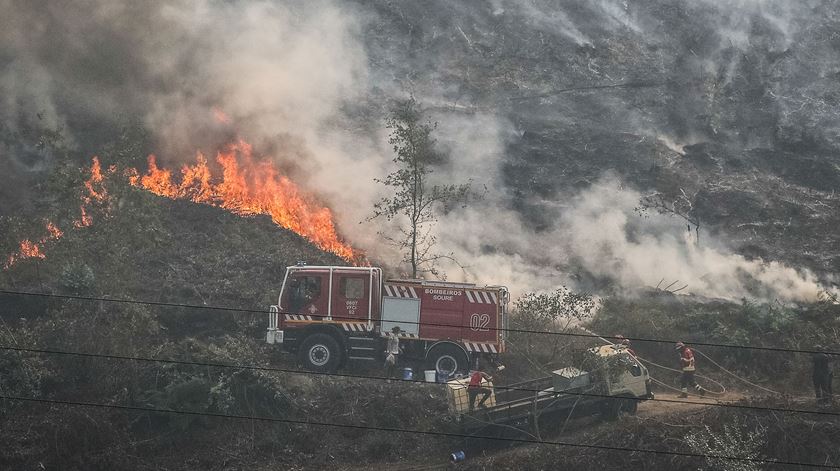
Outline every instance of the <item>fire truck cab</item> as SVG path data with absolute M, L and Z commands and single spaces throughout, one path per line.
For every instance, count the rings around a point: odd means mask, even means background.
M 481 356 L 495 362 L 497 355 L 505 351 L 504 330 L 507 326 L 506 307 L 510 296 L 505 287 L 419 280 L 385 280 L 381 269 L 376 267 L 310 266 L 300 263 L 295 266 L 287 267 L 277 304 L 270 307 L 267 337 L 267 343 L 281 345 L 285 351 L 297 353 L 304 366 L 313 371 L 332 372 L 346 365 L 348 361 L 380 361 L 384 358 L 385 334 L 400 326 L 401 360 L 433 369 L 446 376 L 465 371 Z

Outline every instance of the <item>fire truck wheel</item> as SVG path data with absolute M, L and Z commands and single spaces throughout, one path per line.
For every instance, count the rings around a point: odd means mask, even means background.
M 427 364 L 430 369 L 434 369 L 439 373 L 450 376 L 458 372 L 466 372 L 469 368 L 469 363 L 467 357 L 461 349 L 454 345 L 443 344 L 435 347 L 431 350 L 427 356 Z
M 341 355 L 338 343 L 332 336 L 322 333 L 317 333 L 305 338 L 301 345 L 299 352 L 301 361 L 306 368 L 312 371 L 323 372 L 335 372 L 341 362 Z

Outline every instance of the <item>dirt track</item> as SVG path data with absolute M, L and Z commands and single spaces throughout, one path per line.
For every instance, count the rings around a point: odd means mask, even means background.
M 637 416 L 642 418 L 666 415 L 682 412 L 689 412 L 701 409 L 720 402 L 729 403 L 743 399 L 745 397 L 742 393 L 728 391 L 723 395 L 700 397 L 691 395 L 687 398 L 681 398 L 675 393 L 656 393 L 656 401 L 646 401 L 639 405 Z M 667 402 L 669 401 L 681 401 L 679 402 Z

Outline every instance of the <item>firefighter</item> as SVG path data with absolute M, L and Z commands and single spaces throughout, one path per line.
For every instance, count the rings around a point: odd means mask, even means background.
M 831 359 L 828 354 L 824 353 L 822 345 L 815 345 L 814 349 L 816 352 L 812 354 L 813 369 L 812 377 L 818 406 L 825 406 L 830 405 L 832 401 L 832 382 L 833 376 L 830 365 Z
M 490 381 L 493 378 L 483 371 L 483 367 L 479 365 L 476 370 L 472 372 L 468 386 L 469 410 L 473 412 L 474 408 L 475 400 L 479 394 L 483 394 L 483 396 L 479 403 L 479 408 L 485 408 L 484 403 L 488 400 L 492 393 L 492 389 L 482 386 L 482 380 Z
M 679 353 L 680 359 L 680 364 L 682 372 L 681 381 L 681 394 L 677 397 L 684 398 L 688 397 L 688 387 L 693 386 L 696 392 L 701 396 L 705 396 L 705 391 L 701 386 L 697 384 L 694 378 L 695 370 L 695 361 L 694 352 L 682 342 L 680 341 L 676 343 L 675 348 Z
M 385 368 L 387 380 L 389 383 L 397 368 L 396 369 L 399 353 L 400 355 L 399 336 L 401 329 L 399 326 L 394 326 L 389 334 L 387 334 L 387 338 L 385 354 Z

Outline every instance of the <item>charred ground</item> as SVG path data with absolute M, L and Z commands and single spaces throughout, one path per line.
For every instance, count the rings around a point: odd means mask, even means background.
M 533 9 L 520 9 L 515 2 L 356 2 L 366 25 L 359 34 L 369 56 L 374 84 L 367 95 L 344 107 L 336 122 L 360 133 L 379 134 L 385 101 L 409 90 L 438 117 L 470 117 L 490 111 L 508 123 L 501 167 L 503 203 L 537 231 L 550 231 L 556 221 L 552 205 L 611 171 L 638 189 L 673 195 L 682 189 L 693 195 L 705 234 L 722 235 L 743 256 L 785 261 L 830 277 L 840 266 L 837 225 L 840 221 L 837 120 L 838 14 L 832 2 L 810 2 L 784 22 L 739 9 L 750 2 L 588 2 L 573 0 L 559 8 L 577 30 L 571 32 L 553 2 L 532 2 Z M 100 153 L 104 163 L 140 167 L 157 143 L 141 130 L 122 128 L 77 95 L 67 94 L 59 102 L 66 130 L 43 127 L 36 102 L 5 119 L 0 140 L 0 253 L 10 253 L 23 238 L 37 237 L 48 218 L 66 229 L 64 238 L 45 247 L 46 260 L 26 259 L 0 274 L 4 289 L 260 309 L 272 303 L 284 267 L 299 260 L 326 264 L 340 262 L 264 218 L 241 218 L 215 208 L 160 198 L 115 182 L 110 205 L 98 209 L 91 227 L 72 230 L 91 153 Z M 0 467 L 15 469 L 193 469 L 360 468 L 389 463 L 412 465 L 445 463 L 448 452 L 465 447 L 461 440 L 217 419 L 5 402 L 0 403 Z M 4 352 L 0 353 L 0 390 L 5 394 L 41 398 L 446 431 L 458 430 L 447 418 L 440 388 L 217 368 Z M 295 367 L 262 344 L 265 322 L 262 314 L 1 295 L 0 340 L 4 345 L 212 362 Z M 655 290 L 629 298 L 608 298 L 591 327 L 598 332 L 636 337 L 807 348 L 819 343 L 839 349 L 840 313 L 831 301 L 802 306 L 686 298 Z M 715 436 L 731 437 L 722 446 L 737 446 L 754 431 L 766 429 L 756 451 L 769 458 L 837 465 L 840 458 L 826 439 L 840 434 L 837 419 L 786 414 L 738 413 L 708 407 L 698 412 L 626 420 L 545 438 L 617 446 L 690 450 L 687 437 L 708 427 Z M 466 467 L 512 469 L 643 467 L 697 468 L 696 461 L 541 447 L 502 453 L 490 446 L 485 457 L 466 462 Z M 754 383 L 802 397 L 809 396 L 809 357 L 711 348 L 707 353 L 729 369 Z M 508 358 L 510 369 L 527 378 L 534 363 L 546 368 L 564 363 L 552 355 L 559 338 L 521 337 Z M 71 68 L 69 59 L 50 70 L 68 88 L 122 90 L 103 64 L 99 75 Z M 637 352 L 662 364 L 673 365 L 671 345 L 639 343 Z M 768 399 L 740 384 L 752 405 L 810 407 L 810 401 Z M 127 44 L 112 34 L 102 47 L 118 58 Z M 179 83 L 148 76 L 140 66 L 127 69 L 142 83 Z M 149 111 L 133 101 L 122 103 L 132 118 Z M 740 381 L 714 371 L 714 377 L 737 389 Z M 613 280 L 594 280 L 592 286 L 609 287 Z M 528 262 L 541 263 L 538 254 L 525 254 Z M 97 63 L 90 54 L 74 62 Z M 605 16 L 605 4 L 621 9 Z M 676 377 L 656 372 L 667 384 Z
M 5 289 L 193 304 L 200 307 L 167 307 L 68 299 L 51 299 L 3 294 L 0 338 L 6 346 L 296 369 L 295 361 L 263 345 L 264 314 L 200 309 L 201 305 L 259 309 L 272 302 L 284 267 L 300 259 L 327 264 L 341 262 L 265 218 L 242 218 L 220 209 L 153 196 L 116 179 L 111 184 L 115 204 L 100 209 L 92 226 L 71 231 L 48 248 L 46 260 L 24 260 L 4 272 Z M 10 400 L 2 402 L 4 450 L 0 462 L 10 468 L 83 469 L 113 467 L 140 469 L 249 469 L 331 467 L 343 470 L 388 463 L 411 467 L 423 463 L 445 466 L 451 450 L 468 449 L 470 468 L 541 469 L 559 463 L 580 467 L 627 462 L 694 467 L 697 459 L 637 456 L 550 446 L 504 452 L 508 445 L 461 439 L 226 419 L 22 403 Z M 206 367 L 0 351 L 4 395 L 191 411 L 457 433 L 461 429 L 448 417 L 442 388 L 421 384 L 387 384 L 380 380 L 336 378 L 235 368 Z M 797 308 L 683 298 L 660 292 L 634 299 L 608 299 L 591 327 L 602 332 L 622 331 L 628 336 L 678 338 L 727 343 L 758 343 L 751 332 L 762 331 L 761 341 L 798 349 L 815 341 L 836 342 L 838 311 L 831 303 Z M 735 420 L 729 412 L 713 409 L 672 410 L 672 416 L 629 418 L 607 426 L 585 419 L 546 430 L 543 439 L 615 446 L 693 451 L 686 441 L 690 433 L 716 434 L 738 442 L 754 430 L 766 430 L 755 447 L 760 456 L 804 462 L 818 456 L 832 464 L 839 458 L 823 442 L 840 428 L 840 422 L 829 417 L 739 412 Z M 799 396 L 808 392 L 808 357 L 769 355 L 711 348 L 707 353 L 749 380 Z M 496 375 L 500 385 L 539 374 L 574 357 L 568 347 L 584 348 L 587 343 L 556 336 L 521 334 L 510 340 L 515 347 L 507 357 L 508 371 Z M 706 364 L 703 370 L 736 389 L 746 389 L 749 404 L 810 408 L 810 400 L 780 401 L 757 394 Z M 668 366 L 673 363 L 671 344 L 638 343 L 638 353 Z M 537 330 L 557 329 L 550 321 L 537 324 L 524 313 L 517 313 L 512 325 Z M 676 377 L 665 371 L 653 373 L 672 385 Z M 350 374 L 379 375 L 379 370 L 356 370 Z M 795 447 L 791 435 L 804 441 Z

